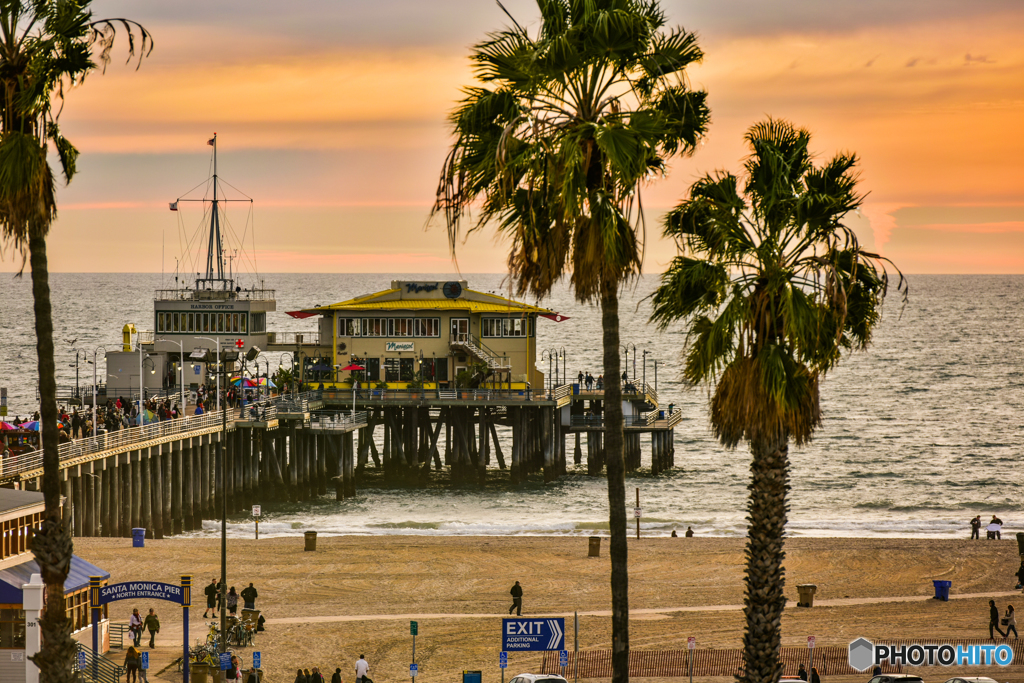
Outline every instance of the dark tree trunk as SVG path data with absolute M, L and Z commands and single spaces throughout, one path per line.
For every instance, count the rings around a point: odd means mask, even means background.
M 752 443 L 751 482 L 749 486 L 746 585 L 744 607 L 746 626 L 744 637 L 744 674 L 736 678 L 743 683 L 776 683 L 783 672 L 778 652 L 781 645 L 781 620 L 785 604 L 784 589 L 784 534 L 788 509 L 787 498 L 789 487 L 788 438 L 784 436 L 774 443 Z
M 42 488 L 45 506 L 44 518 L 40 530 L 32 538 L 32 547 L 46 590 L 46 604 L 41 621 L 41 650 L 31 659 L 39 667 L 41 683 L 72 683 L 72 669 L 76 647 L 70 636 L 71 625 L 65 614 L 64 583 L 68 574 L 73 549 L 71 535 L 61 518 L 56 391 L 52 317 L 45 238 L 35 230 L 30 230 L 29 245 L 37 346 L 40 402 L 40 428 L 44 446 Z
M 609 503 L 612 611 L 612 650 L 613 683 L 626 683 L 629 678 L 628 665 L 629 647 L 628 563 L 626 504 L 625 499 L 623 445 L 623 415 L 621 401 L 618 297 L 617 283 L 604 283 L 601 297 L 603 336 L 603 351 L 605 450 Z

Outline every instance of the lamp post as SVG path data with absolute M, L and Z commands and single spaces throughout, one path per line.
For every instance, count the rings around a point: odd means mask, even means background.
M 642 351 L 643 357 L 643 361 L 642 365 L 643 369 L 643 384 L 646 388 L 646 357 L 649 353 L 646 348 Z
M 562 381 L 568 384 L 569 380 L 566 367 L 567 355 L 564 346 L 559 348 L 559 356 L 562 361 Z
M 220 366 L 221 357 L 220 346 L 220 342 L 219 338 L 194 337 L 197 339 L 206 340 L 216 343 L 217 362 L 218 366 Z M 217 384 L 217 410 L 221 409 L 221 373 L 215 372 Z
M 75 398 L 80 400 L 79 373 L 79 363 L 80 357 L 85 358 L 87 361 L 87 356 L 85 350 L 72 349 L 75 353 L 76 361 L 74 365 L 76 372 L 76 385 Z
M 549 362 L 549 371 L 547 379 L 548 387 L 548 394 L 550 395 L 551 391 L 552 371 L 552 361 L 555 359 L 550 350 L 543 350 L 541 356 L 541 360 L 543 361 L 545 354 Z
M 93 360 L 89 361 L 93 366 L 92 408 L 92 416 L 93 434 L 95 437 L 98 426 L 97 417 L 97 360 L 98 350 L 103 350 L 104 354 L 106 353 L 105 347 L 101 346 L 96 348 L 93 353 Z
M 184 354 L 183 341 L 163 338 L 155 340 L 157 341 L 164 341 L 178 344 L 180 348 L 180 383 L 181 381 L 180 391 L 182 411 L 185 411 L 187 405 L 184 384 Z
M 294 393 L 294 372 L 295 362 L 293 356 L 289 353 L 285 353 L 281 354 L 282 362 L 284 358 L 288 358 L 293 393 Z M 283 362 L 279 364 L 279 369 L 283 369 Z
M 635 344 L 630 344 L 629 343 L 621 345 L 621 349 L 624 351 L 625 357 L 624 367 L 628 379 L 629 359 L 629 350 L 632 345 L 634 356 L 634 370 L 633 377 L 635 380 L 635 361 L 636 349 Z

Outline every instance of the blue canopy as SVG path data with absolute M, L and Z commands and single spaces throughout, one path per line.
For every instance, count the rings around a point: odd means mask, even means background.
M 22 585 L 29 583 L 32 573 L 40 573 L 38 564 L 30 555 L 24 562 L 0 570 L 0 603 L 13 604 L 23 604 Z M 87 587 L 89 583 L 90 576 L 99 576 L 105 579 L 111 578 L 109 573 L 73 554 L 67 579 L 64 584 L 64 591 L 65 595 Z

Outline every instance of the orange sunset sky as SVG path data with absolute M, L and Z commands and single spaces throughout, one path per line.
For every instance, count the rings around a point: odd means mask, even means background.
M 169 212 L 167 204 L 206 179 L 210 160 L 207 138 L 218 132 L 221 177 L 256 200 L 254 225 L 261 272 L 437 272 L 451 269 L 444 228 L 423 230 L 449 140 L 445 117 L 472 78 L 467 57 L 470 46 L 509 21 L 492 0 L 366 0 L 113 2 L 96 0 L 95 15 L 137 18 L 155 35 L 156 48 L 138 70 L 124 64 L 124 37 L 106 74 L 95 74 L 68 96 L 61 119 L 64 132 L 82 151 L 77 177 L 59 192 L 60 212 L 49 245 L 52 271 L 173 271 L 180 241 L 179 218 L 190 233 L 199 216 Z M 704 147 L 644 190 L 651 220 L 677 201 L 696 176 L 720 167 L 739 172 L 744 130 L 765 115 L 786 118 L 813 131 L 815 151 L 822 156 L 849 149 L 862 156 L 862 189 L 869 193 L 861 213 L 850 221 L 864 243 L 884 253 L 906 273 L 1024 273 L 1024 1 L 864 0 L 838 3 L 819 0 L 667 0 L 662 3 L 670 22 L 698 33 L 707 58 L 691 75 L 691 83 L 708 91 L 713 122 Z M 505 251 L 482 234 L 461 247 L 459 262 L 465 272 L 503 272 Z M 675 251 L 649 228 L 645 270 L 659 273 Z M 529 0 L 503 1 L 521 24 L 537 27 L 537 9 Z M 7 253 L 0 269 L 15 270 L 19 262 Z M 231 224 L 246 227 L 241 209 Z

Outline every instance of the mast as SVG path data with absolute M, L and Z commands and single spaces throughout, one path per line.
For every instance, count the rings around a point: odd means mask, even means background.
M 213 156 L 213 193 L 211 219 L 208 242 L 206 274 L 204 280 L 208 282 L 220 281 L 222 289 L 228 289 L 228 281 L 224 276 L 223 251 L 219 219 L 218 179 L 217 170 L 217 135 L 215 132 L 213 138 L 207 142 L 214 147 Z M 216 276 L 213 274 L 216 266 Z

